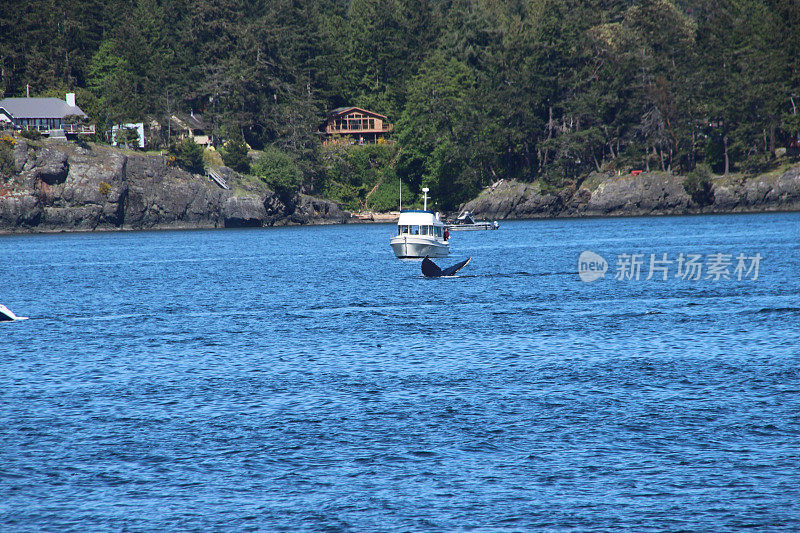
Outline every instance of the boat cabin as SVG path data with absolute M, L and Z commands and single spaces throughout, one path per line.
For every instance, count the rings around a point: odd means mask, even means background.
M 444 230 L 445 226 L 433 212 L 422 210 L 403 210 L 398 220 L 398 235 L 407 235 L 428 236 L 443 239 Z
M 413 235 L 434 236 L 439 238 L 443 237 L 444 226 L 427 225 L 398 225 L 398 235 Z

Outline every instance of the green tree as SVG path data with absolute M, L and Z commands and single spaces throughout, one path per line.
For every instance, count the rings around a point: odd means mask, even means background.
M 285 204 L 289 204 L 303 181 L 303 174 L 293 158 L 285 152 L 274 146 L 267 146 L 262 154 L 252 165 L 252 173 L 262 179 L 270 188 L 276 192 Z
M 410 82 L 407 104 L 398 124 L 398 140 L 402 148 L 398 168 L 400 176 L 415 189 L 424 185 L 431 189 L 434 205 L 449 211 L 473 195 L 481 184 L 483 176 L 483 145 L 479 136 L 479 119 L 474 107 L 474 100 L 476 85 L 475 73 L 468 66 L 454 58 L 446 58 L 443 54 L 435 53 L 423 64 L 418 75 Z
M 118 53 L 116 40 L 108 39 L 102 43 L 97 51 L 92 57 L 87 74 L 88 89 L 97 97 L 101 126 L 107 128 L 113 124 L 120 124 L 136 119 L 139 114 L 134 88 L 135 84 L 135 78 L 127 61 Z
M 177 143 L 173 143 L 167 152 L 174 160 L 176 165 L 185 170 L 192 173 L 199 174 L 204 172 L 203 151 L 202 147 L 195 143 L 193 139 L 187 137 Z
M 701 207 L 712 204 L 714 200 L 713 186 L 709 169 L 704 165 L 700 165 L 687 175 L 683 182 L 684 189 L 691 198 L 694 203 Z
M 244 140 L 238 127 L 234 127 L 230 129 L 231 133 L 230 138 L 220 151 L 224 164 L 236 171 L 242 173 L 248 173 L 250 170 L 250 160 L 248 147 Z
M 132 146 L 138 148 L 138 144 L 139 138 L 137 130 L 132 128 L 123 128 L 125 127 L 119 129 L 115 132 L 114 139 L 119 146 L 125 146 L 125 148 L 129 148 Z

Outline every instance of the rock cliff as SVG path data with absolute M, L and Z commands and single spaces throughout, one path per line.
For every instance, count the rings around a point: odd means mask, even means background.
M 140 154 L 130 154 L 108 147 L 49 140 L 34 143 L 19 138 L 13 153 L 15 173 L 0 180 L 0 232 L 90 231 L 95 230 L 242 227 L 301 224 L 341 223 L 350 220 L 350 214 L 340 211 L 335 203 L 301 194 L 285 202 L 259 182 L 249 181 L 227 169 L 223 169 L 232 190 L 224 190 L 204 176 L 194 175 L 167 165 L 163 157 Z
M 542 190 L 538 182 L 523 183 L 512 180 L 503 180 L 484 190 L 478 197 L 464 205 L 463 209 L 471 211 L 478 217 L 492 219 L 515 218 L 519 219 L 557 217 L 669 215 L 709 213 L 784 211 L 800 210 L 800 165 L 787 170 L 748 178 L 732 175 L 712 179 L 713 203 L 703 206 L 694 203 L 683 187 L 683 177 L 659 172 L 617 176 L 592 175 L 578 187 L 552 192 Z

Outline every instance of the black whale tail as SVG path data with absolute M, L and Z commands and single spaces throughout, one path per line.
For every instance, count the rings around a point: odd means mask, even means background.
M 452 276 L 454 275 L 471 261 L 471 257 L 452 266 L 444 269 L 439 268 L 437 265 L 426 256 L 423 260 L 421 267 L 423 275 L 426 277 L 435 277 Z

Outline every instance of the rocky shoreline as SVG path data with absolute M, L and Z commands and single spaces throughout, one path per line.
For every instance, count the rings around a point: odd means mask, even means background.
M 340 210 L 334 202 L 300 194 L 284 200 L 257 180 L 250 180 L 227 169 L 221 169 L 231 190 L 224 190 L 205 176 L 195 175 L 168 165 L 163 157 L 143 154 L 128 154 L 114 148 L 98 145 L 79 145 L 71 142 L 47 140 L 33 143 L 19 138 L 13 150 L 15 174 L 0 182 L 0 233 L 37 233 L 44 232 L 221 228 L 343 223 L 351 221 L 351 215 Z
M 524 183 L 512 180 L 501 180 L 485 190 L 476 198 L 464 205 L 463 209 L 471 211 L 477 218 L 500 219 L 524 219 L 569 217 L 643 216 L 784 211 L 800 211 L 800 164 L 784 170 L 753 177 L 731 175 L 712 178 L 712 201 L 707 205 L 699 205 L 685 192 L 683 185 L 684 177 L 661 172 L 652 172 L 635 175 L 592 175 L 578 186 L 555 192 L 543 191 L 538 182 Z
M 229 169 L 220 169 L 231 189 L 223 189 L 206 176 L 194 175 L 169 165 L 162 156 L 131 153 L 101 145 L 79 145 L 71 142 L 48 140 L 33 143 L 19 138 L 13 150 L 14 174 L 0 182 L 0 233 L 41 233 L 52 232 L 259 227 L 292 225 L 394 222 L 398 213 L 347 213 L 330 200 L 299 194 L 291 198 L 282 198 L 259 180 L 237 174 Z M 594 174 L 575 187 L 550 192 L 543 190 L 538 182 L 526 183 L 510 180 L 500 180 L 462 207 L 481 219 L 523 219 L 567 217 L 638 216 L 783 211 L 800 211 L 800 164 L 784 170 L 755 177 L 731 176 L 712 178 L 712 201 L 707 205 L 697 205 L 683 188 L 683 177 L 660 172 L 615 176 Z

